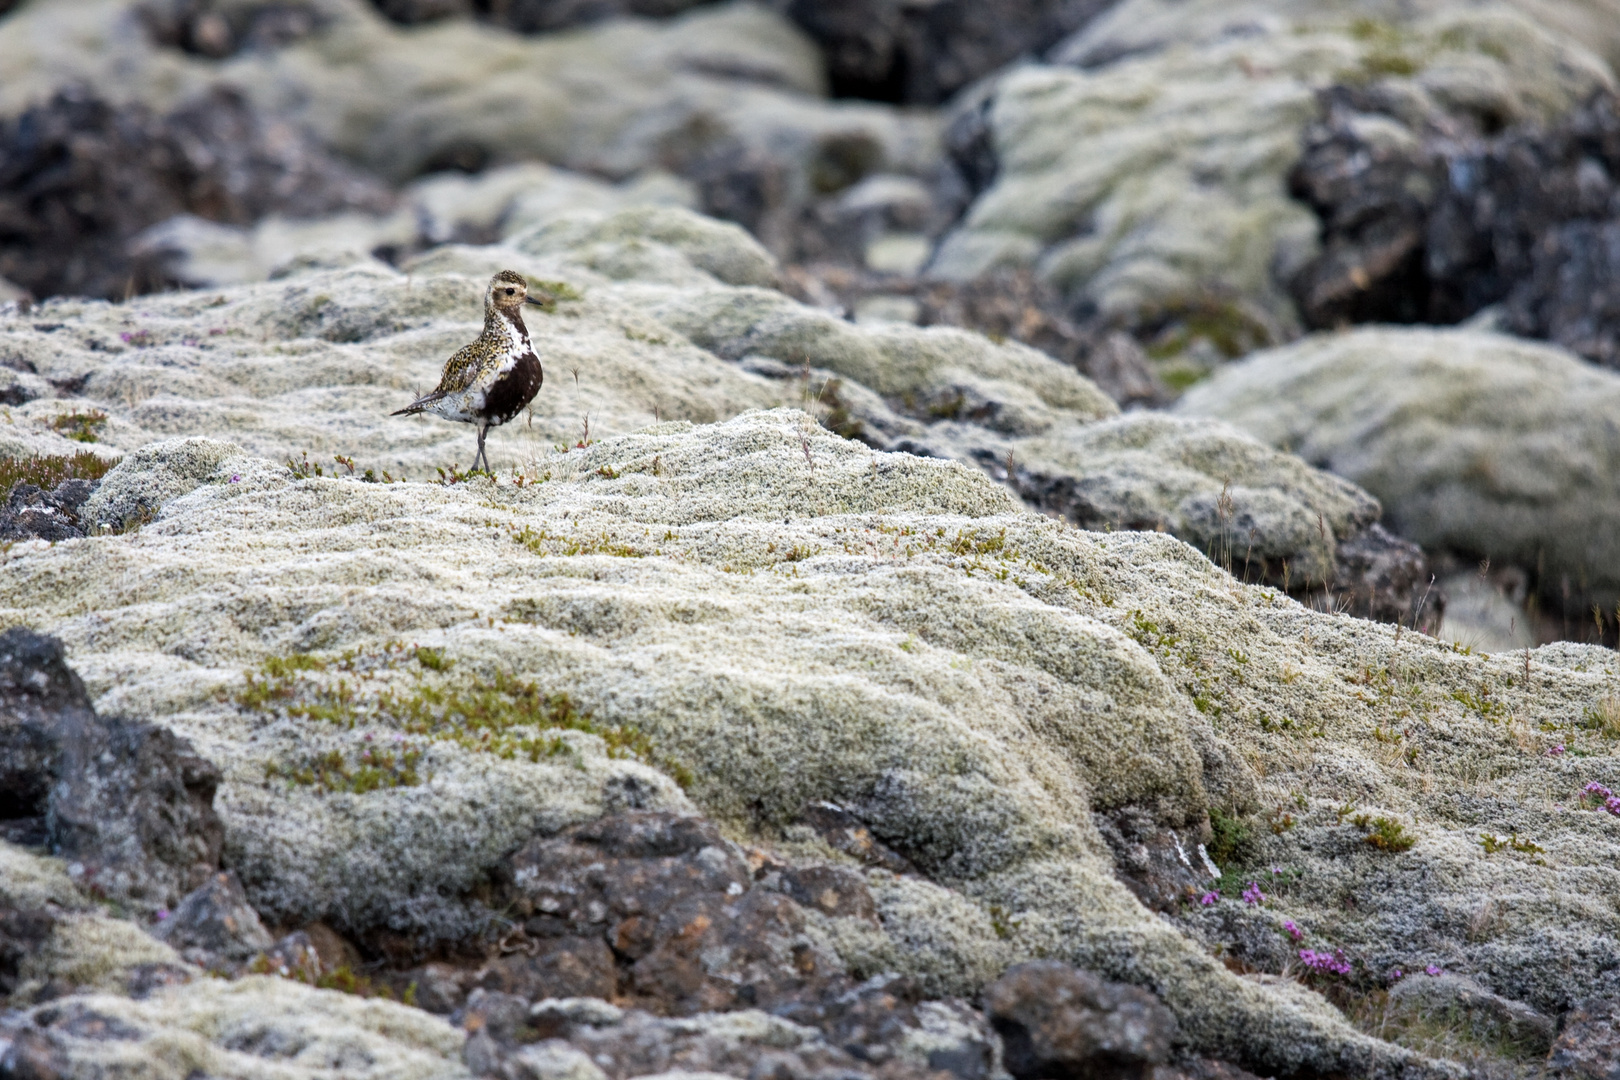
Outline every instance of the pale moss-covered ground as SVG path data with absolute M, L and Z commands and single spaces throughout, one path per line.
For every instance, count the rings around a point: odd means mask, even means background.
M 937 886 L 873 877 L 889 943 L 846 934 L 851 960 L 912 970 L 936 990 L 969 991 L 1016 957 L 1055 954 L 1153 987 L 1173 1006 L 1195 1045 L 1273 1070 L 1304 1066 L 1368 1076 L 1424 1070 L 1401 1052 L 1352 1032 L 1322 1000 L 1234 975 L 1206 947 L 1210 919 L 1229 919 L 1260 970 L 1290 917 L 1316 946 L 1341 946 L 1372 971 L 1437 963 L 1547 1010 L 1590 992 L 1613 992 L 1620 821 L 1576 805 L 1582 783 L 1620 784 L 1613 736 L 1578 726 L 1620 688 L 1613 653 L 1561 645 L 1526 655 L 1476 656 L 1380 625 L 1309 611 L 1269 590 L 1241 586 L 1177 540 L 1150 534 L 1093 535 L 1021 512 L 1004 490 L 958 464 L 876 453 L 818 430 L 799 412 L 776 410 L 705 427 L 668 423 L 546 458 L 540 484 L 372 485 L 352 479 L 297 479 L 270 463 L 230 457 L 136 533 L 13 551 L 0 579 L 4 616 L 62 636 L 102 707 L 171 723 L 227 770 L 220 798 L 230 859 L 267 915 L 452 928 L 460 917 L 452 898 L 521 828 L 553 828 L 623 801 L 702 808 L 744 835 L 769 835 L 812 797 L 847 804 L 923 868 Z M 536 764 L 475 752 L 443 732 L 426 739 L 419 784 L 354 794 L 289 784 L 265 769 L 391 737 L 388 713 L 354 728 L 239 707 L 245 677 L 269 657 L 373 655 L 393 641 L 438 650 L 449 669 L 378 665 L 377 685 L 454 687 L 503 671 L 568 694 L 600 724 L 632 727 L 691 776 L 685 796 L 638 761 L 606 757 L 591 734 Z M 1190 840 L 1209 805 L 1252 814 L 1263 842 L 1236 878 L 1285 869 L 1290 880 L 1256 911 L 1229 897 L 1178 928 L 1141 908 L 1115 880 L 1089 811 L 1138 804 Z M 1376 852 L 1340 808 L 1395 817 L 1418 841 L 1404 854 Z M 1542 852 L 1484 851 L 1482 832 L 1533 840 Z M 1274 836 L 1263 823 L 1279 807 L 1295 823 Z

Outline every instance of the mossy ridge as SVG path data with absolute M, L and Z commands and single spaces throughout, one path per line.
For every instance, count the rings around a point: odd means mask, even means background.
M 89 451 L 80 451 L 70 455 L 35 455 L 27 457 L 0 457 L 0 491 L 7 495 L 20 484 L 30 484 L 49 491 L 70 479 L 99 480 L 117 464 L 118 459 L 107 460 Z
M 503 672 L 459 678 L 449 674 L 457 663 L 438 650 L 392 642 L 378 648 L 350 650 L 330 660 L 302 653 L 267 659 L 228 699 L 243 711 L 328 723 L 350 730 L 375 726 L 392 730 L 401 738 L 453 744 L 467 751 L 534 762 L 576 752 L 570 742 L 555 732 L 574 731 L 600 738 L 610 758 L 634 759 L 664 771 L 684 788 L 693 780 L 688 768 L 660 754 L 648 736 L 628 727 L 600 724 L 565 693 L 546 693 L 536 684 Z M 423 782 L 417 768 L 423 746 L 404 741 L 395 747 L 364 748 L 352 759 L 335 750 L 294 766 L 272 765 L 269 775 L 325 790 L 357 793 Z

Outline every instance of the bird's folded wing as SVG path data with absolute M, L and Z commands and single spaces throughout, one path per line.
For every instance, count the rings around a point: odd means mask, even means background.
M 480 356 L 471 344 L 457 351 L 446 363 L 438 386 L 434 394 L 441 396 L 458 392 L 468 388 L 476 379 L 480 366 Z

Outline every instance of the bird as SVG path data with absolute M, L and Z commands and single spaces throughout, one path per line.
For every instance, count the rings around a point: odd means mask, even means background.
M 398 416 L 431 413 L 447 420 L 476 424 L 479 440 L 472 470 L 477 472 L 480 461 L 489 472 L 485 443 L 488 429 L 508 423 L 532 401 L 542 386 L 544 374 L 521 315 L 526 302 L 549 310 L 555 301 L 529 296 L 526 278 L 512 270 L 501 270 L 492 277 L 484 298 L 484 327 L 478 338 L 453 354 L 445 364 L 437 388 L 390 415 Z

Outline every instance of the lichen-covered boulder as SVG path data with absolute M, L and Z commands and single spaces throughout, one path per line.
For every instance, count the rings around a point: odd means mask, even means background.
M 1001 266 L 1032 266 L 1076 303 L 1150 333 L 1166 322 L 1176 330 L 1155 344 L 1163 360 L 1183 360 L 1188 377 L 1222 358 L 1283 337 L 1298 321 L 1281 284 L 1316 252 L 1318 222 L 1289 192 L 1286 177 L 1302 151 L 1304 129 L 1319 114 L 1317 92 L 1336 83 L 1370 86 L 1404 104 L 1415 125 L 1427 114 L 1456 114 L 1496 126 L 1560 116 L 1614 77 L 1587 37 L 1568 32 L 1569 22 L 1505 8 L 1421 5 L 1397 14 L 1382 6 L 1312 4 L 1273 0 L 1245 4 L 1125 0 L 1048 54 L 1048 64 L 1013 67 L 980 94 L 963 96 L 961 117 L 979 117 L 994 172 L 957 227 L 942 240 L 930 272 L 962 280 Z
M 1569 605 L 1569 615 L 1589 621 L 1592 602 L 1611 612 L 1620 593 L 1620 450 L 1613 421 L 1620 404 L 1620 378 L 1557 348 L 1474 331 L 1379 328 L 1313 336 L 1228 366 L 1177 404 L 1179 414 L 1220 418 L 1360 485 L 1380 499 L 1397 530 L 1430 549 L 1532 570 L 1547 601 Z

